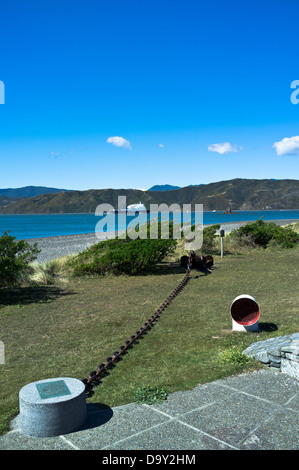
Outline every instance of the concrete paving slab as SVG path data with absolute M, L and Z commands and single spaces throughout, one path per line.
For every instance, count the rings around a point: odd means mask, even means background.
M 72 448 L 69 444 L 62 439 L 58 437 L 38 438 L 28 437 L 22 434 L 18 431 L 11 431 L 0 438 L 0 450 L 59 450 L 71 450 Z
M 287 403 L 286 401 L 285 407 L 294 411 L 297 412 L 299 411 L 299 395 L 298 393 L 292 397 Z
M 139 405 L 133 403 L 111 409 L 104 405 L 98 406 L 92 403 L 87 405 L 87 421 L 79 431 L 51 438 L 37 438 L 24 436 L 18 424 L 18 416 L 12 422 L 11 431 L 0 437 L 0 450 L 26 449 L 31 450 L 113 450 L 117 451 L 144 450 L 162 451 L 197 450 L 268 450 L 281 449 L 290 450 L 299 449 L 299 384 L 298 380 L 278 372 L 263 369 L 258 371 L 197 386 L 193 390 L 171 394 L 166 401 L 153 405 Z
M 299 382 L 294 378 L 280 372 L 276 372 L 272 370 L 261 370 L 247 374 L 222 380 L 216 381 L 215 384 L 220 385 L 244 392 L 262 399 L 270 401 L 272 403 L 283 405 L 291 399 L 299 390 Z
M 199 431 L 176 420 L 172 419 L 158 426 L 156 426 L 146 431 L 141 432 L 133 437 L 122 440 L 109 447 L 110 450 L 166 450 L 170 451 L 177 450 L 231 450 L 230 446 Z
M 241 392 L 237 392 L 225 400 L 225 407 L 223 401 L 215 403 L 191 412 L 185 414 L 180 417 L 181 421 L 189 424 L 220 440 L 233 446 L 237 447 L 242 440 L 261 423 L 264 423 L 275 411 L 278 412 L 279 408 L 276 406 L 253 397 L 249 397 Z
M 290 410 L 285 410 L 276 414 L 262 425 L 246 438 L 240 446 L 240 450 L 298 450 L 299 448 L 298 426 L 299 418 L 299 414 L 295 413 Z
M 147 430 L 169 420 L 169 418 L 157 413 L 153 413 L 152 410 L 141 405 L 133 404 L 123 406 L 114 408 L 110 416 L 110 420 L 106 420 L 108 413 L 107 411 L 95 411 L 89 414 L 86 424 L 82 430 L 65 435 L 65 437 L 73 446 L 82 450 L 97 450 L 107 448 L 111 448 L 115 442 L 119 442 L 126 438 Z
M 165 413 L 171 416 L 175 416 L 183 414 L 187 412 L 215 402 L 221 402 L 235 392 L 235 391 L 225 387 L 217 385 L 213 383 L 208 383 L 195 387 L 192 391 L 176 392 L 170 395 L 167 400 L 153 406 L 154 409 Z

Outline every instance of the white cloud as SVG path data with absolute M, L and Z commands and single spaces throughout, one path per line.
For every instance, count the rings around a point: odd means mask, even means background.
M 284 138 L 280 141 L 273 144 L 273 148 L 275 148 L 277 153 L 277 155 L 281 156 L 286 155 L 299 155 L 299 136 L 295 136 L 288 138 Z
M 60 153 L 52 151 L 53 152 L 49 152 L 51 153 L 49 154 L 51 158 L 57 158 L 60 154 Z
M 164 144 L 159 144 L 160 149 L 161 148 L 164 148 Z
M 117 147 L 122 147 L 131 149 L 131 145 L 130 142 L 122 137 L 118 136 L 113 136 L 115 137 L 110 137 L 107 139 L 107 143 L 113 143 L 111 144 Z
M 242 150 L 242 147 L 239 147 L 239 150 L 236 145 L 232 146 L 229 142 L 226 142 L 222 143 L 212 144 L 208 146 L 208 151 L 220 153 L 218 154 L 225 154 L 233 152 L 237 152 L 240 150 Z

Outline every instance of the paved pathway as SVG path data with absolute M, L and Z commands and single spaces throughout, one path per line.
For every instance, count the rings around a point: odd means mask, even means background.
M 95 404 L 88 404 L 88 419 L 83 429 L 69 434 L 50 438 L 32 438 L 21 434 L 18 428 L 18 416 L 12 423 L 12 430 L 0 438 L 0 449 L 19 450 L 131 450 L 183 450 L 187 451 L 206 450 L 299 450 L 299 381 L 283 373 L 262 369 L 262 370 L 198 386 L 191 391 L 177 392 L 170 395 L 167 400 L 155 405 L 138 405 L 134 403 L 113 408 L 99 409 Z

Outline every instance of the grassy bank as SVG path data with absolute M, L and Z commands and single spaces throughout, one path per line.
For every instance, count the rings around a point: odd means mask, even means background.
M 299 247 L 292 249 L 251 249 L 236 252 L 226 244 L 226 253 L 223 259 L 216 255 L 214 269 L 209 276 L 193 270 L 189 283 L 164 312 L 156 324 L 116 365 L 95 389 L 87 401 L 112 406 L 132 402 L 137 387 L 156 386 L 170 392 L 189 389 L 200 384 L 262 366 L 254 360 L 246 363 L 224 363 L 219 360 L 219 353 L 235 347 L 242 350 L 255 341 L 299 331 L 298 316 L 298 275 Z M 0 365 L 0 397 L 1 433 L 7 432 L 10 419 L 18 413 L 18 394 L 21 387 L 32 381 L 53 377 L 68 376 L 80 379 L 85 377 L 125 342 L 155 311 L 182 279 L 185 273 L 178 264 L 172 263 L 160 267 L 155 274 L 143 276 L 93 277 L 74 279 L 57 279 L 54 284 L 42 286 L 17 288 L 13 290 L 2 289 L 0 300 L 0 338 L 5 347 L 5 364 Z M 261 308 L 260 329 L 258 333 L 231 332 L 230 305 L 235 296 L 246 293 L 255 297 Z

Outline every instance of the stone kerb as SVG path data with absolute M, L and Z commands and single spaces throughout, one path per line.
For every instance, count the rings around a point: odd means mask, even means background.
M 299 380 L 299 333 L 295 333 L 289 335 L 272 338 L 263 341 L 259 341 L 251 344 L 248 348 L 243 351 L 244 354 L 261 362 L 266 366 L 277 369 L 279 369 L 284 373 L 293 377 Z

